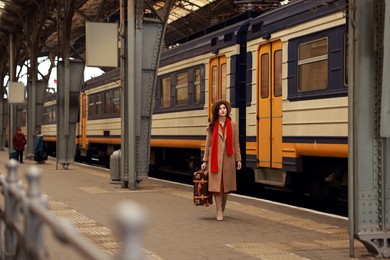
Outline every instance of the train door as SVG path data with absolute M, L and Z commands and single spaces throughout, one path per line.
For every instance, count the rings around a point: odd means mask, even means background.
M 226 56 L 221 56 L 211 59 L 210 63 L 209 84 L 209 110 L 211 108 L 213 103 L 221 99 L 226 100 L 227 82 L 227 73 Z M 211 119 L 211 109 L 208 113 Z
M 81 101 L 81 151 L 82 153 L 86 151 L 87 142 L 86 133 L 87 114 L 86 107 L 87 107 L 86 102 L 86 95 L 84 94 L 82 94 Z
M 257 142 L 257 151 L 258 167 L 281 169 L 282 167 L 282 46 L 281 41 L 276 41 L 270 43 L 264 44 L 259 47 L 258 58 L 258 68 L 257 105 L 257 133 L 258 137 Z

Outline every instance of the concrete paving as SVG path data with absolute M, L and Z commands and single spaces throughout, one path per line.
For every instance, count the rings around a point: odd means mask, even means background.
M 48 196 L 50 209 L 58 217 L 72 222 L 85 237 L 100 247 L 109 256 L 117 258 L 121 247 L 117 223 L 114 219 L 114 207 L 120 202 L 129 200 L 139 203 L 147 213 L 147 224 L 142 236 L 142 249 L 145 259 L 188 260 L 263 259 L 325 259 L 374 259 L 359 242 L 355 240 L 355 258 L 350 258 L 348 227 L 348 219 L 255 199 L 230 194 L 223 222 L 215 220 L 215 207 L 194 207 L 192 200 L 193 187 L 149 178 L 141 182 L 137 190 L 122 189 L 119 184 L 111 184 L 109 170 L 75 164 L 71 164 L 67 171 L 56 165 L 55 159 L 49 159 L 46 164 L 38 165 L 33 161 L 27 160 L 18 168 L 21 177 L 30 166 L 38 166 L 43 172 L 41 186 L 42 192 Z M 69 247 L 59 244 L 48 230 L 46 242 L 50 259 L 84 259 L 80 255 L 74 252 Z M 5 164 L 8 158 L 8 152 L 0 152 L 0 172 L 5 173 Z

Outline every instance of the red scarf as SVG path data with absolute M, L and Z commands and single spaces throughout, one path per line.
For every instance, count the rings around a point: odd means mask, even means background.
M 211 148 L 212 153 L 211 154 L 211 172 L 214 173 L 218 173 L 218 132 L 220 125 L 219 120 L 214 124 Z M 230 156 L 233 154 L 232 132 L 232 127 L 230 117 L 226 117 L 226 137 L 227 155 Z

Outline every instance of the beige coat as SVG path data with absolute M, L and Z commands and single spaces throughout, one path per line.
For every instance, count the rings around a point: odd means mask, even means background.
M 241 157 L 238 134 L 238 130 L 237 125 L 232 122 L 232 128 L 233 154 L 230 156 L 227 155 L 226 147 L 225 143 L 226 139 L 226 127 L 225 130 L 225 139 L 223 136 L 221 128 L 219 128 L 218 137 L 218 173 L 210 173 L 210 163 L 208 163 L 209 179 L 209 192 L 220 192 L 222 172 L 223 174 L 224 193 L 237 190 L 236 183 L 236 162 L 241 161 Z M 208 128 L 207 134 L 206 145 L 203 161 L 211 162 L 211 156 L 212 132 Z

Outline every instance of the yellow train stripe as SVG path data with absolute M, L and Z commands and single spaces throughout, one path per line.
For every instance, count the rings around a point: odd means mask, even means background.
M 55 137 L 45 137 L 44 135 L 43 139 L 44 141 L 49 142 L 56 142 L 57 140 L 57 138 Z
M 121 138 L 109 138 L 101 137 L 89 138 L 87 137 L 86 139 L 87 143 L 91 143 L 108 144 L 121 144 Z
M 203 145 L 204 147 L 205 140 L 188 140 L 182 139 L 184 140 L 170 139 L 151 139 L 151 144 L 150 142 L 151 147 L 160 147 L 179 148 L 187 148 L 200 149 Z
M 289 157 L 312 156 L 333 157 L 348 158 L 348 144 L 331 144 L 301 143 L 283 143 L 283 157 Z
M 327 157 L 331 157 L 348 158 L 348 144 L 329 144 L 307 143 L 283 143 L 282 153 L 284 157 L 294 158 L 302 156 L 314 156 Z M 256 142 L 247 142 L 247 154 L 256 155 L 257 153 Z
M 181 148 L 190 148 L 199 149 L 203 146 L 204 147 L 205 140 L 192 140 L 184 139 L 180 140 L 174 139 L 151 139 L 150 146 L 153 147 L 158 147 Z M 120 145 L 121 143 L 121 138 L 105 138 L 95 137 L 93 138 L 86 138 L 87 143 L 111 144 L 116 144 Z M 44 137 L 44 141 L 51 142 L 56 142 L 58 138 L 54 137 Z M 76 142 L 80 144 L 80 138 L 76 138 Z

